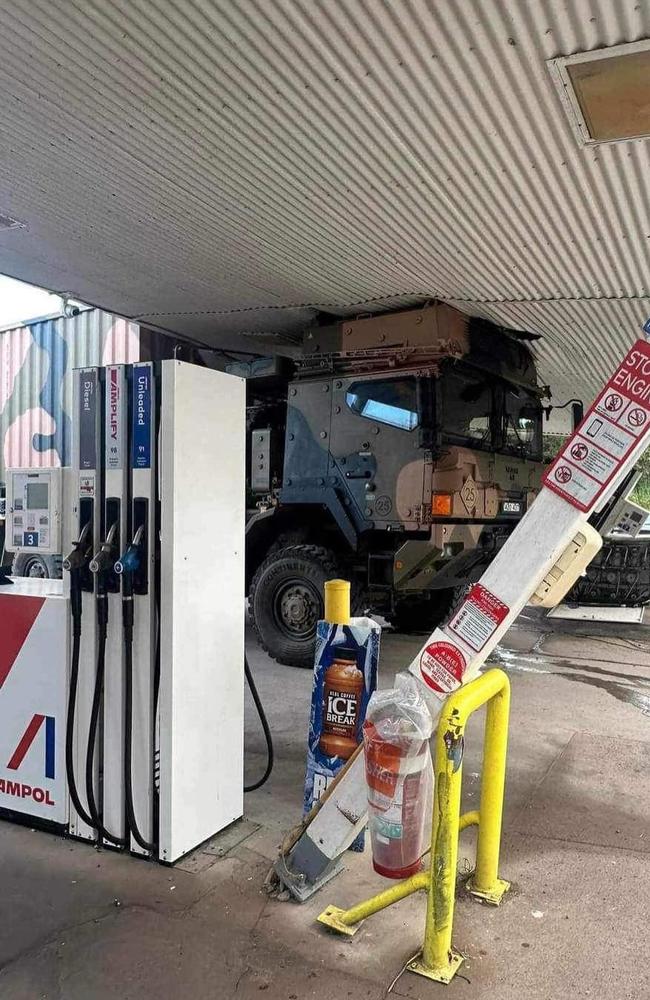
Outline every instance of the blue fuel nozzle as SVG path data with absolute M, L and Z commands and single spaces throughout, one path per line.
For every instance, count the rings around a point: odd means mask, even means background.
M 119 575 L 124 574 L 132 574 L 139 568 L 141 556 L 141 543 L 144 530 L 143 526 L 138 528 L 133 539 L 119 560 L 115 563 L 114 568 L 115 573 Z

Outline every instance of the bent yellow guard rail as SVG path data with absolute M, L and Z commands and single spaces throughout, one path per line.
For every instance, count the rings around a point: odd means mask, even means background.
M 441 712 L 435 743 L 435 786 L 431 846 L 430 870 L 418 874 L 347 910 L 329 906 L 317 919 L 340 933 L 353 935 L 365 918 L 419 890 L 427 891 L 427 913 L 423 948 L 419 956 L 407 965 L 410 970 L 439 982 L 449 983 L 462 962 L 462 956 L 452 946 L 452 940 L 459 832 L 467 826 L 478 824 L 477 858 L 475 871 L 468 885 L 471 895 L 497 906 L 510 886 L 498 874 L 507 746 L 510 695 L 508 676 L 500 669 L 492 669 L 456 691 L 446 701 Z M 487 702 L 484 739 L 480 810 L 460 816 L 460 810 L 465 730 L 470 715 Z

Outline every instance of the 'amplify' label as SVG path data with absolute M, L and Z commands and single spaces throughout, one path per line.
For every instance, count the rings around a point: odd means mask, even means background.
M 152 371 L 151 365 L 147 364 L 133 365 L 132 386 L 132 464 L 134 469 L 140 469 L 151 468 L 151 439 L 152 397 L 151 393 Z
M 106 368 L 105 428 L 105 461 L 106 469 L 113 470 L 121 470 L 124 464 L 125 410 L 124 378 L 122 366 L 112 365 Z

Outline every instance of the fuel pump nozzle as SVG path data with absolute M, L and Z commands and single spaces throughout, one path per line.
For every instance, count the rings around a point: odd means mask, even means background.
M 81 619 L 82 605 L 81 601 L 82 583 L 82 571 L 87 565 L 92 553 L 92 521 L 88 520 L 83 526 L 78 540 L 74 543 L 71 551 L 63 562 L 63 568 L 70 573 L 70 604 L 73 623 L 73 634 L 78 637 L 81 630 Z
M 118 525 L 115 521 L 111 526 L 101 547 L 90 562 L 89 567 L 90 571 L 95 574 L 102 574 L 114 568 L 115 542 L 118 529 Z
M 132 593 L 132 575 L 139 569 L 142 552 L 142 545 L 144 534 L 144 525 L 139 525 L 131 542 L 119 560 L 115 563 L 114 570 L 117 575 L 124 575 L 123 588 L 123 594 L 129 580 Z
M 67 571 L 72 572 L 83 568 L 88 561 L 91 555 L 92 538 L 89 537 L 91 533 L 92 525 L 92 521 L 87 521 L 82 530 L 79 539 L 73 544 L 73 548 L 69 554 L 63 561 L 63 568 Z

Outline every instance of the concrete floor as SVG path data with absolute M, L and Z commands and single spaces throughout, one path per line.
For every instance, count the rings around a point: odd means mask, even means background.
M 424 897 L 411 897 L 367 921 L 353 939 L 338 938 L 314 922 L 328 902 L 346 906 L 387 885 L 371 871 L 369 855 L 349 855 L 347 871 L 303 907 L 267 897 L 261 886 L 282 835 L 300 817 L 310 673 L 277 666 L 253 649 L 251 660 L 275 735 L 277 766 L 268 785 L 246 797 L 246 818 L 171 870 L 0 822 L 0 997 L 4 1000 L 200 1000 L 267 996 L 274 999 L 383 998 L 406 960 L 417 951 L 423 935 Z M 650 647 L 647 627 L 554 622 L 531 615 L 521 618 L 495 656 L 510 674 L 514 696 L 501 873 L 515 884 L 501 909 L 487 908 L 461 897 L 457 904 L 454 943 L 468 958 L 455 982 L 444 988 L 405 972 L 391 992 L 407 998 L 456 997 L 545 1000 L 571 996 L 607 1000 L 641 1000 L 650 996 L 647 927 L 650 914 Z M 381 683 L 387 686 L 422 643 L 418 637 L 386 635 L 381 659 Z M 476 719 L 469 730 L 465 760 L 465 808 L 478 805 L 480 719 Z M 247 714 L 248 778 L 263 769 L 262 742 L 253 710 Z M 467 830 L 461 838 L 461 865 L 471 864 L 473 835 Z

